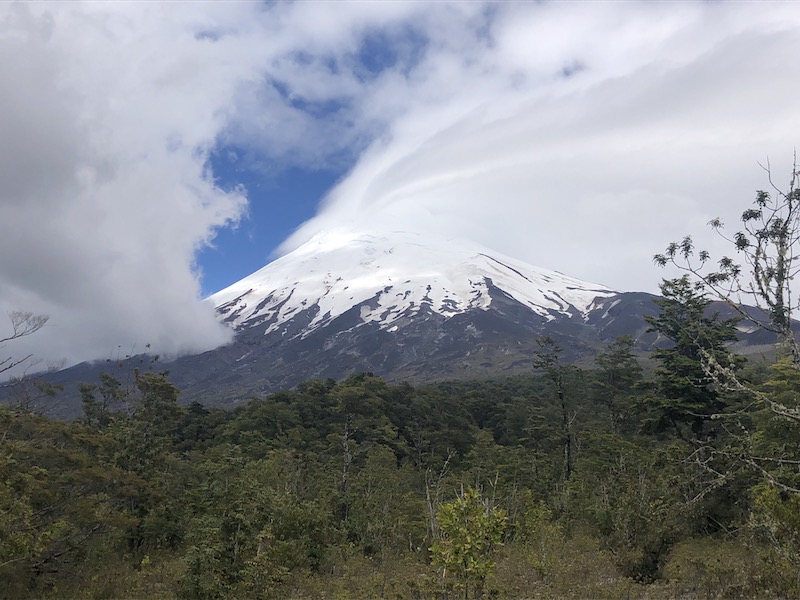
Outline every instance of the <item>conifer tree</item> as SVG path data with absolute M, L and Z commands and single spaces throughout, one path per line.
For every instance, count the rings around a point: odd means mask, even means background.
M 612 432 L 617 433 L 626 413 L 630 411 L 633 396 L 638 385 L 643 379 L 643 370 L 632 351 L 634 340 L 629 336 L 620 336 L 603 352 L 596 356 L 595 361 L 598 367 L 594 384 L 594 396 L 596 400 L 608 408 L 611 424 Z
M 671 428 L 680 436 L 685 438 L 690 434 L 697 438 L 702 437 L 704 425 L 710 417 L 723 411 L 726 404 L 717 386 L 704 367 L 703 358 L 709 355 L 728 369 L 737 370 L 742 361 L 732 356 L 725 347 L 725 343 L 736 339 L 737 318 L 720 319 L 718 313 L 710 313 L 710 301 L 703 292 L 702 286 L 691 282 L 687 276 L 678 279 L 664 280 L 660 286 L 662 297 L 655 301 L 661 309 L 659 316 L 646 318 L 652 329 L 672 342 L 670 346 L 655 350 L 654 357 L 661 363 L 656 373 L 660 394 L 654 401 L 656 410 L 649 423 L 652 432 L 660 432 Z
M 654 255 L 654 262 L 660 266 L 672 265 L 687 272 L 703 291 L 726 303 L 743 319 L 758 327 L 777 335 L 778 356 L 788 355 L 794 367 L 800 369 L 800 345 L 795 334 L 794 313 L 798 306 L 798 296 L 793 288 L 794 280 L 800 271 L 800 175 L 795 157 L 788 187 L 783 190 L 773 183 L 769 163 L 765 168 L 772 191 L 758 190 L 752 207 L 745 210 L 741 216 L 741 229 L 732 235 L 725 234 L 723 221 L 717 217 L 708 223 L 717 234 L 732 245 L 737 257 L 723 256 L 714 267 L 711 255 L 708 251 L 697 248 L 691 236 L 686 236 L 679 242 L 671 242 L 663 253 Z M 720 384 L 746 392 L 753 389 L 745 385 L 723 364 L 717 364 L 714 356 L 704 357 L 706 369 Z M 782 417 L 800 421 L 800 411 L 784 411 Z M 781 413 L 781 406 L 766 403 L 777 414 Z M 754 394 L 759 402 L 766 399 Z
M 798 306 L 798 297 L 793 288 L 795 278 L 800 271 L 800 178 L 795 155 L 788 186 L 782 189 L 773 183 L 769 163 L 765 168 L 772 191 L 758 190 L 753 206 L 742 212 L 741 229 L 732 235 L 725 234 L 722 219 L 713 219 L 709 224 L 721 237 L 729 242 L 736 252 L 736 259 L 724 255 L 714 267 L 709 251 L 697 249 L 691 237 L 686 235 L 682 241 L 670 243 L 664 253 L 655 255 L 654 262 L 661 266 L 673 265 L 687 272 L 686 281 L 691 275 L 696 289 L 722 300 L 743 319 L 777 336 L 777 357 L 793 369 L 800 370 L 800 348 L 795 332 L 797 328 L 793 315 Z M 724 389 L 748 399 L 750 412 L 762 409 L 790 425 L 800 424 L 800 409 L 796 403 L 797 391 L 788 397 L 766 391 L 743 380 L 735 367 L 737 362 L 724 353 L 711 351 L 701 344 L 698 348 L 703 372 L 716 389 Z M 786 486 L 758 461 L 784 461 L 788 458 L 781 452 L 765 456 L 753 451 L 753 443 L 762 440 L 766 431 L 753 431 L 748 427 L 746 411 L 741 411 L 722 425 L 737 432 L 734 436 L 739 438 L 739 450 L 724 452 L 733 462 L 752 468 L 754 472 L 764 476 L 767 483 L 786 491 Z M 711 469 L 719 482 L 728 479 L 729 469 Z M 720 449 L 712 446 L 709 450 L 711 456 L 720 455 Z

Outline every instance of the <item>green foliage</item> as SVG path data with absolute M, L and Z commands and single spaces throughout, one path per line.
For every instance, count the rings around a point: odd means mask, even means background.
M 632 424 L 632 415 L 636 394 L 643 379 L 643 370 L 633 353 L 634 341 L 630 336 L 621 336 L 604 351 L 596 356 L 595 361 L 598 368 L 593 385 L 594 397 L 599 404 L 606 407 L 609 415 L 612 432 L 616 433 L 620 430 L 628 430 Z
M 788 492 L 782 492 L 774 486 L 763 483 L 754 488 L 754 499 L 755 509 L 752 515 L 757 523 L 764 527 L 769 533 L 770 539 L 777 544 L 779 540 L 782 547 L 782 553 L 794 563 L 800 563 L 800 495 Z
M 724 224 L 718 217 L 708 223 L 735 250 L 742 262 L 725 255 L 717 261 L 717 266 L 713 268 L 710 253 L 704 250 L 697 251 L 699 263 L 694 258 L 696 248 L 691 236 L 686 236 L 680 243 L 672 242 L 663 254 L 657 254 L 653 260 L 660 266 L 672 264 L 691 274 L 703 287 L 728 304 L 742 316 L 763 329 L 778 334 L 779 350 L 790 357 L 793 364 L 800 367 L 800 349 L 793 331 L 793 312 L 798 306 L 791 289 L 797 270 L 797 245 L 800 238 L 800 172 L 795 161 L 791 170 L 788 188 L 782 190 L 773 183 L 769 167 L 766 168 L 772 192 L 757 191 L 753 207 L 744 210 L 741 215 L 742 228 L 731 236 L 723 234 Z M 766 312 L 766 319 L 748 308 L 742 304 L 753 304 Z
M 783 493 L 800 494 L 800 421 L 786 418 L 767 407 L 759 406 L 757 410 L 751 410 L 742 421 L 748 432 L 752 431 L 752 435 L 738 435 L 736 449 L 741 460 L 763 479 Z M 787 356 L 770 367 L 770 376 L 763 386 L 767 398 L 791 410 L 800 407 L 800 372 Z
M 797 400 L 800 352 L 793 313 L 798 306 L 793 288 L 800 235 L 800 174 L 795 160 L 792 166 L 788 188 L 781 189 L 773 183 L 769 165 L 765 168 L 772 191 L 758 190 L 753 208 L 747 208 L 741 215 L 742 228 L 731 236 L 724 235 L 722 221 L 717 218 L 710 222 L 711 227 L 736 250 L 746 267 L 726 255 L 719 259 L 717 270 L 710 264 L 711 256 L 707 251 L 699 251 L 695 260 L 695 244 L 689 235 L 679 243 L 670 243 L 665 253 L 653 257 L 658 265 L 672 264 L 687 272 L 685 278 L 673 281 L 674 290 L 689 287 L 689 276 L 693 277 L 694 297 L 712 294 L 749 323 L 776 336 L 776 354 L 779 360 L 765 391 L 742 377 L 736 360 L 716 349 L 712 340 L 698 332 L 698 319 L 674 319 L 676 345 L 680 345 L 680 336 L 688 336 L 697 349 L 703 372 L 717 389 L 706 386 L 712 393 L 721 389 L 734 391 L 743 402 L 734 410 L 724 414 L 717 408 L 715 416 L 722 424 L 722 435 L 719 441 L 712 434 L 696 435 L 698 446 L 692 456 L 697 465 L 708 474 L 714 474 L 710 489 L 729 485 L 732 480 L 741 479 L 740 471 L 747 471 L 788 497 L 787 502 L 800 493 L 798 470 L 800 463 L 797 445 L 800 411 Z M 667 377 L 684 376 L 678 361 L 664 370 Z M 721 342 L 720 329 L 701 323 L 704 334 L 710 332 Z M 755 491 L 761 506 L 777 506 L 772 502 L 764 502 L 764 493 Z M 756 304 L 754 311 L 748 304 Z
M 763 582 L 758 580 L 766 575 L 759 562 L 763 558 L 756 555 L 741 541 L 708 537 L 707 538 L 689 539 L 676 544 L 664 568 L 666 578 L 674 597 L 731 598 L 749 598 L 769 596 L 774 594 L 765 594 Z
M 613 551 L 623 573 L 637 581 L 652 582 L 660 577 L 663 564 L 674 542 L 690 528 L 692 515 L 691 508 L 682 501 L 676 462 L 684 455 L 681 448 L 669 447 L 653 453 L 640 451 L 620 454 L 616 463 L 605 469 L 597 484 L 603 501 L 594 505 L 592 516 L 606 546 Z
M 19 415 L 0 408 L 0 427 L 4 433 L 0 442 L 0 580 L 3 588 L 16 591 L 13 595 L 22 596 L 25 589 L 42 594 L 55 584 L 61 571 L 72 572 L 99 545 L 107 549 L 118 547 L 137 518 L 128 509 L 147 493 L 139 477 L 108 465 L 97 465 L 97 458 L 105 453 L 111 440 L 106 436 L 75 426 L 31 415 Z
M 656 373 L 660 394 L 650 399 L 650 413 L 647 423 L 650 431 L 657 433 L 670 429 L 686 439 L 690 434 L 700 438 L 705 435 L 704 428 L 711 416 L 725 411 L 726 401 L 704 366 L 709 356 L 725 368 L 738 369 L 742 360 L 731 356 L 723 344 L 736 339 L 736 325 L 739 319 L 720 320 L 716 314 L 709 314 L 709 302 L 699 285 L 690 283 L 688 275 L 679 279 L 665 280 L 661 285 L 662 298 L 655 301 L 661 309 L 660 316 L 647 318 L 651 328 L 673 343 L 668 347 L 657 349 L 653 354 L 660 364 Z
M 472 488 L 467 488 L 453 501 L 440 505 L 437 514 L 442 537 L 435 541 L 431 549 L 434 564 L 441 567 L 443 579 L 449 574 L 455 575 L 465 589 L 465 598 L 468 597 L 470 583 L 481 591 L 487 578 L 493 573 L 495 566 L 494 554 L 501 543 L 507 517 L 504 510 L 492 507 L 483 499 L 478 491 Z
M 567 540 L 563 529 L 556 523 L 552 512 L 542 500 L 535 504 L 529 497 L 528 506 L 517 522 L 515 541 L 527 550 L 526 562 L 533 568 L 539 580 L 545 581 L 549 579 L 555 567 L 554 562 L 558 554 L 557 549 Z
M 122 386 L 121 382 L 107 373 L 101 373 L 99 384 L 93 384 L 83 383 L 78 385 L 82 401 L 84 416 L 82 420 L 85 424 L 98 428 L 103 428 L 109 425 L 113 417 L 113 410 L 120 407 L 126 396 Z
M 762 484 L 754 488 L 754 507 L 749 525 L 757 536 L 771 547 L 771 562 L 781 565 L 796 573 L 800 564 L 800 495 L 794 494 L 782 493 L 773 486 Z M 793 595 L 800 592 L 800 577 L 787 581 Z
M 310 381 L 227 412 L 198 405 L 180 406 L 178 392 L 163 373 L 134 373 L 128 386 L 109 376 L 84 389 L 87 413 L 81 423 L 63 423 L 7 410 L 0 411 L 0 585 L 10 597 L 308 598 L 451 597 L 455 594 L 496 597 L 619 597 L 709 593 L 795 594 L 794 583 L 782 583 L 778 574 L 796 564 L 796 501 L 793 494 L 754 487 L 758 480 L 727 468 L 746 456 L 797 457 L 797 431 L 770 412 L 737 407 L 717 422 L 716 447 L 696 447 L 670 427 L 651 435 L 636 425 L 637 407 L 644 396 L 674 402 L 644 380 L 628 341 L 623 338 L 597 357 L 598 370 L 590 372 L 554 362 L 535 375 L 498 380 L 452 382 L 418 388 L 358 374 L 342 382 Z M 733 574 L 693 553 L 702 541 L 722 537 L 748 546 L 752 562 L 736 562 Z M 800 387 L 796 372 L 780 364 L 772 369 L 763 392 L 790 407 Z M 789 487 L 797 483 L 795 462 L 763 462 L 764 473 Z M 572 454 L 570 478 L 564 478 L 566 438 Z M 708 479 L 709 467 L 725 467 L 725 480 Z M 739 423 L 753 434 L 745 439 L 737 433 Z M 461 483 L 473 485 L 451 499 Z
M 570 410 L 570 403 L 567 389 L 568 383 L 575 370 L 571 365 L 560 364 L 560 357 L 562 350 L 556 341 L 549 337 L 545 337 L 537 340 L 540 349 L 535 355 L 533 363 L 534 368 L 542 371 L 552 383 L 561 417 L 561 443 L 564 453 L 564 479 L 568 481 L 572 474 L 574 462 L 574 442 L 573 423 L 575 416 L 574 410 Z

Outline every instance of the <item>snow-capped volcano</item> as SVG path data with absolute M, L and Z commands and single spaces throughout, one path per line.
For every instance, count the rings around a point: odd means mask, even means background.
M 232 343 L 198 355 L 180 357 L 168 364 L 171 379 L 182 391 L 183 400 L 225 405 L 234 404 L 311 379 L 340 379 L 360 370 L 392 379 L 418 382 L 531 372 L 541 337 L 550 336 L 562 348 L 564 361 L 587 360 L 620 335 L 632 335 L 642 350 L 655 340 L 644 317 L 658 313 L 651 294 L 618 292 L 514 259 L 470 242 L 403 232 L 337 232 L 323 234 L 207 299 L 222 320 L 237 330 Z M 81 380 L 94 380 L 83 370 Z
M 420 382 L 531 373 L 542 336 L 550 337 L 561 347 L 563 361 L 588 361 L 621 335 L 631 335 L 638 349 L 646 352 L 657 340 L 646 319 L 659 313 L 652 294 L 616 291 L 525 263 L 464 240 L 441 239 L 405 232 L 329 232 L 316 237 L 300 247 L 207 299 L 222 320 L 236 329 L 232 343 L 198 355 L 180 357 L 168 364 L 171 380 L 182 390 L 181 399 L 211 404 L 232 405 L 312 379 L 341 379 L 356 371 L 370 372 L 397 381 Z M 95 381 L 105 367 L 80 365 L 59 374 L 52 382 L 65 385 L 72 381 Z M 747 334 L 744 343 L 764 345 L 775 342 Z M 80 410 L 80 397 L 63 409 Z
M 532 266 L 469 242 L 449 239 L 439 240 L 409 232 L 373 233 L 347 232 L 326 232 L 247 277 L 208 298 L 225 321 L 238 329 L 264 325 L 264 334 L 280 331 L 301 312 L 307 316 L 303 328 L 293 334 L 305 337 L 357 306 L 360 322 L 377 324 L 380 329 L 392 332 L 402 328 L 421 312 L 432 312 L 446 318 L 477 309 L 486 311 L 493 302 L 492 289 L 499 290 L 544 319 L 551 320 L 560 315 L 585 317 L 598 299 L 612 296 L 617 293 L 602 286 L 577 280 L 557 272 Z

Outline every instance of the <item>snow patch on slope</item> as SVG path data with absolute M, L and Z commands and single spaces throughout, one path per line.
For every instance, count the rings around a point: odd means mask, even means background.
M 557 272 L 532 266 L 474 244 L 458 240 L 435 240 L 405 231 L 380 234 L 339 231 L 320 234 L 300 247 L 207 299 L 217 310 L 223 320 L 235 328 L 269 323 L 266 333 L 276 330 L 306 309 L 314 312 L 303 336 L 324 325 L 356 306 L 360 306 L 360 321 L 378 323 L 384 330 L 395 331 L 402 326 L 401 319 L 425 309 L 448 317 L 474 309 L 487 310 L 491 303 L 490 286 L 495 286 L 534 312 L 548 319 L 559 313 L 571 316 L 576 311 L 585 316 L 597 298 L 617 293 L 602 286 L 577 280 Z

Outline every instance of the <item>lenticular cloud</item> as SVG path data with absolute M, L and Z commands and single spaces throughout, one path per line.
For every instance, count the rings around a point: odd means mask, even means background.
M 473 52 L 462 56 L 445 42 L 430 49 L 408 78 L 406 109 L 387 125 L 387 133 L 361 155 L 354 169 L 328 196 L 320 213 L 289 238 L 281 250 L 291 250 L 320 232 L 342 224 L 369 231 L 407 229 L 443 236 L 462 236 L 528 262 L 619 289 L 655 291 L 662 272 L 654 270 L 650 258 L 672 240 L 691 232 L 702 237 L 709 219 L 720 215 L 733 224 L 755 191 L 768 183 L 757 163 L 771 157 L 774 173 L 787 174 L 800 118 L 790 89 L 800 74 L 800 64 L 788 58 L 800 51 L 800 12 L 782 7 L 763 12 L 750 5 L 724 5 L 703 3 L 599 5 L 542 4 L 507 7 L 494 14 L 486 34 L 474 38 Z M 719 254 L 718 242 L 710 236 L 704 245 Z

